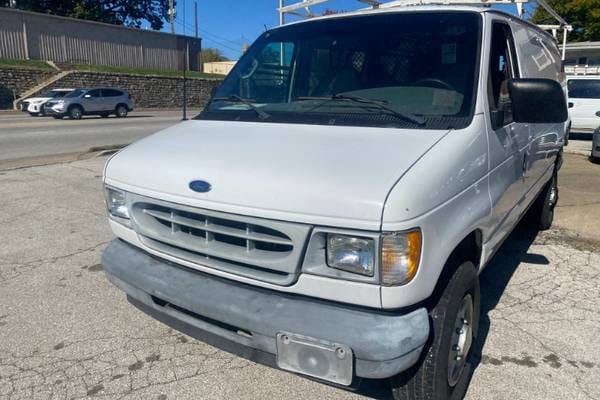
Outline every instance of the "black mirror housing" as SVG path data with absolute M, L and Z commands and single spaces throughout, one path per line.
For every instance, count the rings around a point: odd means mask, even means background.
M 566 98 L 562 86 L 556 81 L 549 79 L 514 79 L 509 81 L 508 86 L 512 104 L 513 120 L 517 123 L 563 123 L 567 121 L 568 117 L 568 111 Z

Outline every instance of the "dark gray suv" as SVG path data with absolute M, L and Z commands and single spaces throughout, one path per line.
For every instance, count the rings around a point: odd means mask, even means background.
M 123 118 L 127 116 L 128 112 L 133 110 L 133 100 L 129 94 L 123 90 L 112 88 L 97 88 L 85 89 L 84 88 L 75 90 L 63 98 L 46 102 L 44 106 L 44 113 L 58 119 L 68 116 L 73 119 L 81 119 L 83 115 L 99 115 L 103 117 L 107 117 L 112 114 L 118 117 Z

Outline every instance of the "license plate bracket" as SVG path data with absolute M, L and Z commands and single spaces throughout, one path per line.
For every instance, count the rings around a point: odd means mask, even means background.
M 345 345 L 295 334 L 284 332 L 279 332 L 276 339 L 277 349 L 277 364 L 279 368 L 293 372 L 306 375 L 346 386 L 351 385 L 353 376 L 353 352 L 351 348 Z

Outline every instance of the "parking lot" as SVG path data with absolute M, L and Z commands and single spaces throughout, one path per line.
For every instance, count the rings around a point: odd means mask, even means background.
M 139 399 L 250 399 L 283 398 L 296 399 L 391 398 L 384 382 L 369 382 L 356 394 L 252 363 L 215 349 L 172 330 L 135 310 L 120 292 L 105 280 L 99 256 L 112 237 L 106 220 L 100 179 L 105 157 L 94 157 L 86 160 L 25 168 L 0 170 L 0 239 L 0 399 L 72 399 L 88 397 Z M 537 235 L 521 227 L 515 231 L 482 275 L 482 315 L 475 359 L 476 368 L 467 399 L 600 399 L 600 213 L 600 165 L 591 164 L 584 155 L 567 154 L 560 178 L 561 198 L 553 230 Z M 9 115 L 0 117 L 0 158 L 19 158 L 29 146 L 43 155 L 85 151 L 91 146 L 129 142 L 175 122 L 181 115 L 175 112 L 139 113 L 137 118 L 100 120 L 58 121 Z M 72 140 L 60 140 L 62 148 L 47 154 L 51 143 L 72 134 Z M 23 140 L 16 132 L 31 132 L 30 140 Z

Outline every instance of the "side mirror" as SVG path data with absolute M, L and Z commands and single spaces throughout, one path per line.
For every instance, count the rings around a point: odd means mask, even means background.
M 574 103 L 570 102 L 568 104 L 568 108 L 574 108 Z
M 515 79 L 508 82 L 508 89 L 511 97 L 513 118 L 514 122 L 519 123 L 563 123 L 567 121 L 568 117 L 567 101 L 562 87 L 558 82 L 548 79 Z

